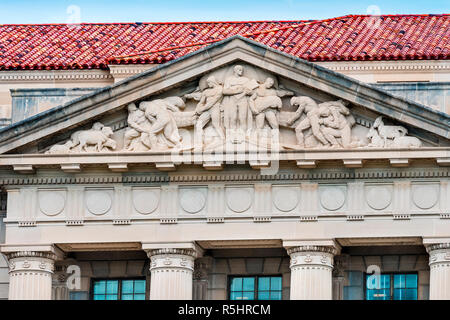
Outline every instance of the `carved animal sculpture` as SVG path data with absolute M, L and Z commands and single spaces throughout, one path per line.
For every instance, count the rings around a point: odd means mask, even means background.
M 380 115 L 375 121 L 372 127 L 378 129 L 378 133 L 380 136 L 384 141 L 384 146 L 387 146 L 387 139 L 393 139 L 404 136 L 408 133 L 407 129 L 401 126 L 388 126 L 384 125 L 384 123 L 381 116 Z
M 109 142 L 107 146 L 106 143 L 107 141 L 113 139 L 108 139 L 113 135 L 113 131 L 110 127 L 102 126 L 100 130 L 93 129 L 87 130 L 76 131 L 71 135 L 71 139 L 73 143 L 73 147 L 79 146 L 80 150 L 84 151 L 88 151 L 87 148 L 88 146 L 92 145 L 96 146 L 96 151 L 101 152 L 104 147 L 108 147 L 115 150 L 116 145 Z M 100 126 L 97 127 L 100 128 Z
M 378 133 L 377 129 L 372 126 L 369 130 L 368 134 L 366 136 L 371 142 L 367 145 L 370 147 L 383 147 L 384 145 L 384 141 L 380 136 Z
M 392 145 L 393 146 L 400 148 L 420 148 L 422 145 L 422 143 L 418 138 L 410 136 L 404 136 L 396 138 L 395 138 Z
M 72 140 L 68 140 L 67 142 L 63 144 L 59 144 L 53 145 L 51 148 L 44 153 L 48 154 L 65 154 L 69 153 L 71 148 L 73 147 L 73 143 Z
M 372 127 L 368 131 L 367 137 L 371 142 L 367 145 L 370 147 L 386 147 L 409 148 L 419 148 L 422 146 L 422 142 L 418 138 L 410 136 L 404 136 L 396 137 L 389 145 L 385 145 L 385 141 L 380 136 L 376 128 Z

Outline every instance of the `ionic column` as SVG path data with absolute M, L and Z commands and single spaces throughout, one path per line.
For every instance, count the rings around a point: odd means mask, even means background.
M 18 251 L 5 253 L 9 263 L 9 300 L 51 300 L 52 296 L 52 276 L 54 269 L 54 263 L 57 257 L 53 252 L 27 251 Z
M 430 277 L 429 292 L 429 300 L 450 300 L 450 243 L 440 243 L 438 244 L 431 244 L 426 246 L 427 251 L 429 254 Z
M 193 282 L 194 260 L 200 253 L 193 247 L 191 248 L 163 248 L 146 250 L 151 261 L 150 266 L 151 275 L 150 294 L 150 300 L 192 300 Z
M 332 300 L 332 281 L 333 259 L 338 250 L 335 245 L 301 245 L 299 246 L 289 247 L 287 251 L 291 258 L 290 268 L 291 270 L 291 277 L 290 300 Z

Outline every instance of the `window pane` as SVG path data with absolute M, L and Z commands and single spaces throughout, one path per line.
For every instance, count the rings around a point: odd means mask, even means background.
M 243 292 L 242 296 L 242 300 L 254 300 L 254 292 Z
M 406 294 L 405 289 L 394 289 L 394 294 L 393 299 L 396 300 L 405 300 L 406 296 Z
M 255 278 L 251 277 L 245 277 L 247 278 L 243 278 L 243 291 L 254 291 L 255 282 Z
M 242 300 L 242 292 L 231 292 L 230 296 L 230 300 Z
M 102 281 L 104 280 L 100 281 L 95 281 L 94 284 L 94 294 L 105 294 L 106 290 L 106 281 Z
M 406 289 L 405 292 L 406 293 L 405 296 L 405 300 L 417 300 L 417 289 Z
M 106 293 L 109 294 L 117 294 L 118 292 L 118 281 L 116 280 L 108 280 L 107 282 Z
M 403 274 L 395 274 L 394 277 L 394 288 L 405 288 L 405 275 Z
M 269 291 L 259 291 L 258 294 L 258 300 L 268 300 L 270 299 L 270 295 Z
M 122 294 L 126 294 L 133 293 L 133 286 L 134 280 L 123 280 L 122 283 Z
M 118 295 L 114 294 L 115 295 L 108 295 L 106 296 L 106 300 L 118 300 Z
M 366 296 L 367 294 L 367 300 L 390 300 L 390 293 L 389 289 L 382 289 L 378 290 L 367 290 Z
M 265 291 L 270 289 L 270 280 L 272 280 L 268 277 L 260 277 L 258 280 L 258 291 Z
M 242 291 L 242 278 L 233 278 L 231 282 L 231 291 Z
M 133 300 L 133 294 L 122 294 L 122 300 Z
M 92 299 L 97 300 L 105 300 L 105 295 L 94 295 L 94 298 Z
M 282 288 L 282 281 L 281 277 L 272 277 L 271 280 L 271 290 L 281 290 Z
M 146 280 L 135 280 L 134 285 L 134 291 L 135 295 L 137 293 L 144 294 L 145 296 L 146 286 Z
M 134 296 L 134 300 L 145 300 L 145 294 L 135 294 Z
M 270 295 L 270 300 L 281 300 L 282 298 L 282 292 L 280 291 L 272 291 Z
M 390 286 L 390 276 L 388 275 L 382 275 L 384 274 L 379 275 L 371 274 L 372 275 L 367 275 L 366 285 L 367 289 L 382 289 L 389 288 Z
M 417 288 L 417 274 L 407 274 L 406 277 L 406 287 L 409 288 Z
M 382 273 L 381 278 L 381 289 L 385 289 L 390 288 L 390 276 L 389 274 L 385 274 L 383 275 Z

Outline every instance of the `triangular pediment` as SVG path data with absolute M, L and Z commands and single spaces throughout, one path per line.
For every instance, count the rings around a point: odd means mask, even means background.
M 303 60 L 284 54 L 248 39 L 236 36 L 145 72 L 10 126 L 0 131 L 0 154 L 37 154 L 50 157 L 80 154 L 110 158 L 114 154 L 146 153 L 155 156 L 155 162 L 161 161 L 161 154 L 171 153 L 175 150 L 186 152 L 209 151 L 227 144 L 238 145 L 245 144 L 244 150 L 276 150 L 285 153 L 313 150 L 365 152 L 376 149 L 411 150 L 437 148 L 444 149 L 449 146 L 449 116 L 408 100 L 396 97 L 384 91 Z M 277 140 L 274 146 L 274 130 L 277 130 Z M 268 132 L 268 136 L 260 137 Z

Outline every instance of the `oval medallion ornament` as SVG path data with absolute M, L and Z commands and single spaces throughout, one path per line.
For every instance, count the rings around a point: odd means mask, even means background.
M 189 213 L 194 214 L 200 211 L 204 208 L 206 201 L 205 195 L 199 190 L 180 190 L 180 204 L 183 210 Z
M 65 206 L 65 197 L 63 192 L 57 191 L 43 191 L 39 193 L 39 207 L 42 213 L 48 216 L 55 216 L 61 213 Z
M 392 200 L 392 188 L 385 186 L 370 186 L 366 188 L 366 195 L 365 193 L 367 203 L 372 209 L 377 210 L 382 210 L 388 207 Z
M 288 212 L 294 210 L 298 204 L 299 200 L 298 198 L 298 194 L 294 188 L 282 187 L 284 188 L 279 188 L 275 191 L 273 200 L 275 207 L 279 210 L 284 212 Z
M 436 204 L 438 200 L 438 186 L 426 185 L 422 185 L 424 186 L 415 186 L 413 190 L 413 201 L 416 206 L 421 209 L 429 209 L 436 205 Z
M 252 203 L 252 195 L 250 191 L 246 189 L 239 189 L 235 188 L 237 189 L 231 189 L 227 190 L 227 204 L 230 210 L 231 210 L 237 213 L 241 213 L 249 209 Z
M 91 191 L 86 193 L 86 206 L 89 211 L 90 212 L 95 215 L 102 215 L 106 213 L 110 210 L 112 204 L 112 200 L 111 196 L 108 192 L 102 191 Z
M 149 214 L 155 211 L 158 206 L 159 202 L 159 198 L 157 190 L 133 190 L 133 203 L 135 210 L 139 213 L 144 215 Z
M 345 201 L 345 194 L 343 190 L 339 188 L 333 188 L 329 187 L 331 188 L 326 188 L 322 190 L 320 198 L 320 200 L 322 207 L 329 211 L 335 211 L 339 209 L 344 205 Z

